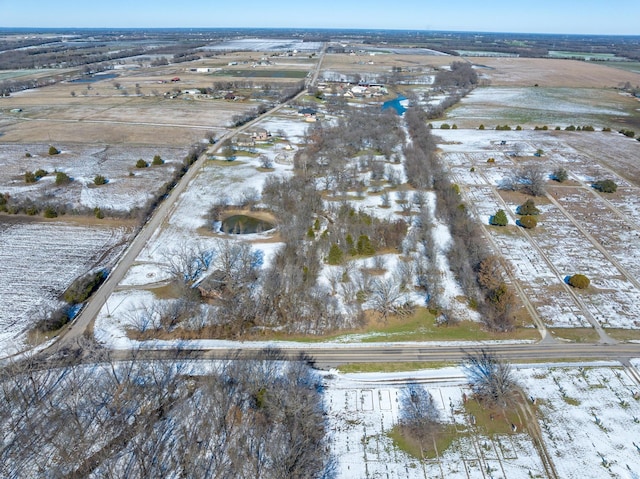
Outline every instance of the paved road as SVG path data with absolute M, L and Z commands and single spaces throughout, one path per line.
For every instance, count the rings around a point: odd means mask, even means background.
M 469 351 L 479 350 L 479 346 L 442 345 L 418 344 L 368 344 L 346 345 L 328 347 L 322 344 L 291 348 L 283 347 L 277 351 L 286 358 L 298 358 L 302 354 L 321 368 L 335 367 L 343 364 L 352 363 L 411 362 L 415 361 L 459 363 Z M 611 344 L 589 344 L 525 343 L 511 344 L 497 343 L 482 346 L 486 350 L 494 352 L 503 359 L 514 362 L 539 362 L 617 360 L 626 363 L 632 358 L 640 358 L 640 344 L 627 343 Z M 265 350 L 251 346 L 251 343 L 244 343 L 236 348 L 221 348 L 201 350 L 170 350 L 150 349 L 140 350 L 135 353 L 138 359 L 225 359 L 265 357 Z M 124 360 L 131 357 L 131 351 L 117 351 L 112 354 L 112 358 Z
M 90 299 L 80 314 L 66 330 L 60 334 L 56 341 L 43 352 L 48 353 L 53 353 L 67 347 L 73 347 L 99 313 L 109 297 L 114 291 L 153 234 L 158 230 L 166 219 L 170 217 L 175 207 L 177 200 L 197 174 L 207 160 L 207 156 L 214 153 L 227 140 L 250 128 L 265 117 L 273 114 L 306 93 L 305 89 L 287 103 L 280 104 L 256 119 L 226 133 L 196 161 L 173 189 L 167 198 L 158 206 L 149 219 L 139 232 L 111 272 L 107 279 Z M 322 51 L 311 75 L 312 83 L 316 81 L 325 52 L 326 45 Z

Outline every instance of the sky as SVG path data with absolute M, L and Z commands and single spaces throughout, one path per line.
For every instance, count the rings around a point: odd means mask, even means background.
M 415 0 L 350 2 L 342 0 L 235 0 L 101 0 L 0 0 L 0 27 L 15 27 L 52 28 L 65 27 L 188 28 L 251 27 L 394 29 L 501 32 L 640 35 L 640 0 L 619 0 L 611 4 L 602 0 L 539 0 L 535 1 L 519 0 Z

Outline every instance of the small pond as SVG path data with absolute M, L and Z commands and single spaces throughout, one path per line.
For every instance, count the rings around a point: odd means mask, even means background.
M 69 81 L 72 83 L 92 83 L 97 82 L 103 80 L 118 78 L 118 74 L 112 73 L 108 74 L 99 74 L 87 76 L 77 79 Z
M 407 109 L 403 102 L 408 99 L 401 95 L 392 100 L 389 100 L 383 103 L 382 108 L 383 111 L 390 108 L 394 109 L 399 116 L 403 115 Z
M 220 226 L 219 231 L 232 234 L 248 234 L 261 233 L 270 230 L 274 228 L 274 224 L 251 216 L 239 214 L 231 216 L 220 222 Z

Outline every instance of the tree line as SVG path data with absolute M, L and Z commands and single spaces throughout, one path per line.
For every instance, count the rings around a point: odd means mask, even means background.
M 438 215 L 449 227 L 453 243 L 447 253 L 450 267 L 472 304 L 479 309 L 485 322 L 491 329 L 508 330 L 513 328 L 514 322 L 515 295 L 503 279 L 504 272 L 498 260 L 488 251 L 481 226 L 471 216 L 461 197 L 458 186 L 450 182 L 447 172 L 435 151 L 436 144 L 427 125 L 428 114 L 418 108 L 410 108 L 405 115 L 408 129 L 412 142 L 405 149 L 405 167 L 408 180 L 415 188 L 433 188 L 437 197 L 436 210 Z

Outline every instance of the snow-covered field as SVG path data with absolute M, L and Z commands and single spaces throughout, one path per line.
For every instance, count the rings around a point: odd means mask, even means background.
M 256 52 L 277 51 L 283 52 L 296 50 L 297 51 L 312 52 L 321 50 L 322 42 L 306 42 L 296 39 L 273 39 L 247 38 L 245 39 L 237 39 L 225 41 L 221 43 L 207 46 L 202 49 L 209 50 L 234 51 L 252 51 Z
M 548 125 L 551 129 L 557 125 L 563 128 L 569 125 L 592 125 L 599 128 L 609 126 L 609 117 L 626 116 L 623 105 L 626 101 L 625 97 L 620 96 L 616 91 L 599 89 L 492 87 L 483 87 L 475 90 L 461 101 L 458 105 L 447 114 L 447 121 L 466 122 L 469 126 L 483 124 L 488 128 L 493 128 L 497 125 L 509 124 L 513 129 L 517 125 Z
M 81 207 L 110 209 L 122 212 L 137 207 L 142 207 L 171 176 L 173 171 L 178 168 L 187 152 L 184 148 L 160 148 L 116 146 L 57 145 L 62 153 L 52 156 L 47 155 L 48 145 L 39 144 L 25 145 L 0 145 L 0 193 L 9 193 L 12 197 L 36 199 L 40 196 L 47 198 L 51 195 L 55 196 L 55 202 L 63 201 L 74 207 Z M 33 171 L 44 168 L 49 174 L 35 183 L 26 184 L 24 180 L 24 172 Z M 143 159 L 150 165 L 154 155 L 159 155 L 165 161 L 164 165 L 145 168 L 135 168 L 138 159 Z M 62 171 L 74 180 L 70 184 L 60 187 L 55 186 L 55 171 Z M 95 175 L 102 175 L 108 180 L 107 184 L 99 186 L 94 185 Z M 30 153 L 32 157 L 25 157 L 26 152 Z
M 462 393 L 470 394 L 460 368 L 390 374 L 332 374 L 326 379 L 325 406 L 328 412 L 331 448 L 338 462 L 338 478 L 485 478 L 504 479 L 547 478 L 542 461 L 530 436 L 525 432 L 490 436 L 471 424 L 470 416 L 464 411 Z M 536 399 L 536 413 L 546 448 L 560 477 L 564 479 L 637 478 L 640 474 L 640 401 L 633 399 L 633 392 L 640 388 L 619 364 L 607 364 L 518 366 L 514 375 L 527 395 Z M 407 381 L 424 384 L 436 402 L 442 423 L 454 425 L 459 435 L 449 449 L 440 452 L 435 460 L 420 461 L 399 450 L 387 434 L 398 421 L 400 397 Z
M 640 314 L 640 245 L 637 241 L 639 224 L 636 206 L 640 191 L 623 178 L 626 167 L 621 165 L 619 173 L 600 163 L 600 152 L 608 147 L 609 155 L 627 158 L 637 147 L 615 133 L 583 132 L 575 135 L 570 132 L 459 130 L 435 131 L 442 140 L 443 159 L 450 166 L 454 182 L 458 183 L 478 220 L 485 225 L 497 209 L 504 209 L 509 215 L 510 226 L 505 228 L 487 227 L 496 248 L 512 264 L 512 271 L 546 325 L 557 327 L 588 326 L 594 320 L 607 327 L 637 328 Z M 523 195 L 508 195 L 499 190 L 503 179 L 524 161 L 537 161 L 549 176 L 558 165 L 566 168 L 573 182 L 562 184 L 548 181 L 549 198 L 535 198 L 536 203 L 541 211 L 536 229 L 526 231 L 516 226 L 516 208 L 527 198 Z M 577 273 L 586 274 L 593 283 L 588 292 L 576 294 L 565 282 L 566 277 Z M 597 194 L 590 186 L 594 180 L 611 177 L 622 189 L 614 195 Z M 507 153 L 516 147 L 530 159 L 514 158 Z M 538 147 L 545 151 L 543 157 L 533 159 L 532 155 Z M 585 148 L 591 138 L 593 142 L 592 152 Z M 494 158 L 496 163 L 487 163 L 487 158 Z
M 129 233 L 126 228 L 100 227 L 89 227 L 60 222 L 43 225 L 35 223 L 0 223 L 0 305 L 0 356 L 4 357 L 24 349 L 26 332 L 42 317 L 42 313 L 58 304 L 59 297 L 75 278 L 95 267 L 104 267 L 121 251 L 125 240 Z

